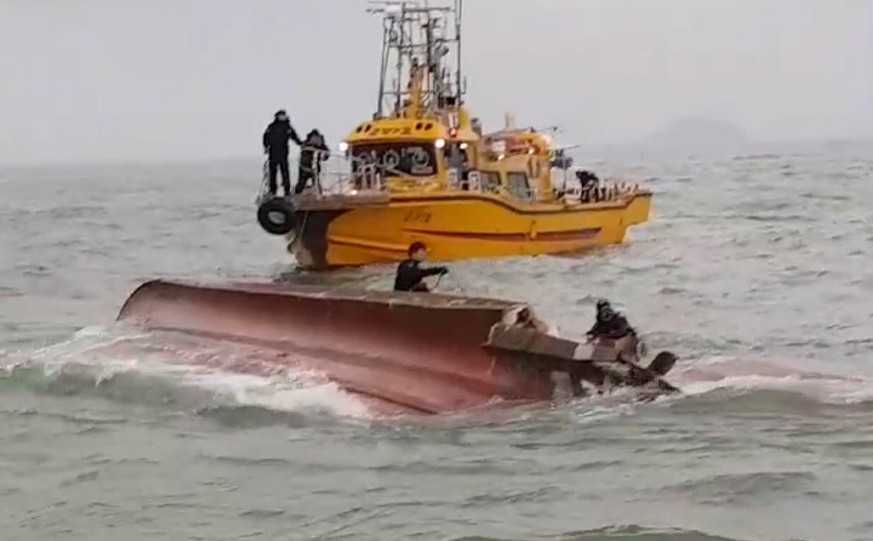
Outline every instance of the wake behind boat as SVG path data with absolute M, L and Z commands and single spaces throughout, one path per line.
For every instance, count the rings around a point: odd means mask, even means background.
M 661 377 L 671 370 L 677 358 L 669 352 L 660 352 L 647 367 L 622 359 L 611 343 L 592 346 L 552 336 L 517 324 L 519 311 L 532 309 L 524 304 L 501 300 L 444 295 L 256 283 L 206 284 L 157 280 L 144 283 L 131 294 L 120 311 L 118 320 L 131 321 L 153 331 L 175 332 L 257 348 L 260 361 L 282 369 L 292 367 L 319 371 L 348 391 L 412 411 L 427 413 L 457 412 L 486 405 L 496 399 L 511 401 L 552 401 L 562 383 L 578 396 L 619 387 L 638 387 L 652 395 L 679 391 Z

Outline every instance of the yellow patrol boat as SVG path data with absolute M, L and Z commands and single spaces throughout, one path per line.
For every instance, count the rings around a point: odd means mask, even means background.
M 408 1 L 369 10 L 382 15 L 384 32 L 377 110 L 371 119 L 357 125 L 339 146 L 344 171 L 333 181 L 320 155 L 315 160 L 315 185 L 294 197 L 272 197 L 263 192 L 258 200 L 258 221 L 267 232 L 283 236 L 299 267 L 316 270 L 398 261 L 406 258 L 408 245 L 417 240 L 427 244 L 431 260 L 444 261 L 477 258 L 573 253 L 591 246 L 622 243 L 630 226 L 648 221 L 652 192 L 623 184 L 606 186 L 587 172 L 567 182 L 571 158 L 542 130 L 516 127 L 510 114 L 502 130 L 486 134 L 464 105 L 465 82 L 460 69 L 461 0 L 449 7 L 423 7 Z M 576 178 L 593 181 L 581 187 Z M 455 67 L 448 67 L 448 60 L 455 57 Z

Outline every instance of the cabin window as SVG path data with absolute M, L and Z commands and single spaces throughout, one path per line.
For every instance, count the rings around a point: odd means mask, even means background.
M 354 173 L 367 166 L 375 165 L 385 178 L 401 176 L 422 177 L 434 176 L 437 172 L 437 166 L 436 155 L 432 144 L 401 144 L 387 143 L 389 144 L 357 145 L 351 149 L 352 171 Z
M 466 149 L 466 145 L 460 143 L 450 144 L 446 145 L 445 152 L 446 162 L 450 172 L 455 171 L 456 177 L 455 182 L 459 184 L 463 190 L 469 189 L 470 157 Z
M 469 157 L 466 150 L 465 150 L 458 144 L 449 144 L 444 151 L 450 168 L 455 168 L 459 170 L 464 170 L 469 168 Z
M 516 198 L 524 200 L 530 199 L 532 195 L 530 187 L 526 173 L 520 172 L 508 172 L 506 175 L 508 191 Z
M 480 171 L 481 187 L 482 191 L 488 193 L 494 193 L 498 191 L 500 186 L 500 177 L 498 172 L 492 171 Z

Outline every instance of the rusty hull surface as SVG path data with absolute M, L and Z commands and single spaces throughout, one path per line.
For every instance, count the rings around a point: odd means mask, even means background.
M 543 335 L 507 325 L 524 304 L 492 299 L 285 284 L 241 283 L 214 284 L 157 280 L 144 283 L 124 302 L 117 319 L 133 321 L 151 330 L 172 331 L 256 347 L 264 362 L 319 371 L 349 391 L 407 410 L 429 413 L 455 412 L 488 405 L 496 396 L 508 401 L 551 400 L 555 389 L 554 372 L 563 372 L 596 384 L 604 381 L 604 374 L 614 373 L 620 382 L 628 374 L 627 367 L 584 359 L 592 353 L 573 341 Z
M 295 354 L 300 354 L 308 360 L 304 367 L 321 371 L 348 390 L 422 412 L 435 413 L 458 411 L 481 406 L 498 397 L 510 400 L 548 400 L 552 397 L 553 383 L 547 378 L 534 378 L 498 361 L 499 355 L 482 348 L 492 326 L 520 304 L 498 300 L 454 297 L 436 294 L 429 295 L 279 284 L 230 283 L 221 285 L 157 280 L 144 283 L 129 296 L 116 319 L 133 321 L 149 329 L 173 331 L 258 346 L 273 363 L 298 364 Z

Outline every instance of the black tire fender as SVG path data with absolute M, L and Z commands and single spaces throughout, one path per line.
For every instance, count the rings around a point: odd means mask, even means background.
M 292 231 L 295 226 L 295 211 L 292 203 L 286 200 L 279 198 L 274 198 L 265 201 L 259 205 L 257 212 L 257 219 L 262 228 L 267 232 L 276 235 L 284 235 Z

